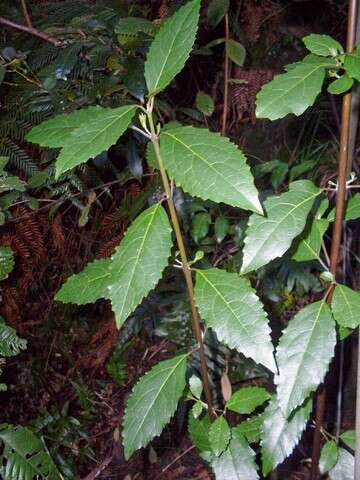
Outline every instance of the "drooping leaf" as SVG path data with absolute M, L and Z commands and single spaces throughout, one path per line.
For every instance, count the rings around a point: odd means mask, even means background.
M 212 27 L 216 27 L 224 17 L 227 12 L 228 12 L 230 3 L 229 0 L 211 0 L 208 7 L 207 14 L 208 20 L 210 24 Z
M 161 204 L 156 204 L 140 214 L 127 231 L 120 245 L 110 259 L 97 260 L 87 265 L 83 271 L 70 277 L 64 284 L 57 294 L 56 299 L 65 303 L 85 304 L 93 302 L 102 297 L 110 299 L 117 323 L 119 328 L 142 300 L 158 282 L 170 256 L 172 243 L 171 236 L 171 229 L 168 218 Z
M 249 443 L 256 443 L 260 441 L 262 432 L 263 418 L 263 414 L 260 414 L 253 416 L 244 421 L 240 422 L 237 426 L 232 429 L 232 434 L 235 435 L 239 434 L 244 435 Z
M 323 300 L 308 305 L 297 313 L 291 320 L 281 336 L 276 353 L 279 375 L 275 377 L 279 406 L 287 418 L 295 408 L 301 405 L 310 393 L 314 391 L 323 380 L 334 352 L 336 341 L 336 334 L 335 325 L 330 308 Z
M 339 448 L 339 453 L 338 460 L 335 466 L 329 473 L 330 480 L 354 480 L 354 471 L 355 465 L 354 456 L 346 450 L 342 448 Z
M 15 262 L 13 252 L 11 248 L 6 246 L 1 246 L 0 249 L 0 281 L 6 279 L 11 271 L 13 270 Z
M 227 447 L 229 443 L 231 436 L 231 431 L 229 426 L 226 420 L 223 416 L 220 416 L 211 424 L 209 432 L 209 440 L 212 450 L 216 456 L 220 456 Z
M 61 477 L 51 457 L 40 440 L 32 431 L 25 427 L 20 426 L 14 427 L 10 425 L 0 431 L 0 440 L 4 445 L 4 449 L 0 456 L 0 473 L 5 479 L 14 480 L 36 480 L 40 478 L 42 480 L 61 480 Z
M 349 76 L 350 76 L 358 81 L 360 81 L 360 44 L 358 44 L 355 50 L 351 53 L 346 53 L 345 56 L 344 62 L 344 66 Z
M 211 464 L 215 474 L 216 480 L 258 480 L 259 476 L 257 472 L 257 467 L 255 461 L 255 453 L 249 446 L 245 438 L 239 435 L 235 435 L 231 440 L 228 447 L 221 456 L 216 458 Z
M 234 40 L 231 39 L 227 41 L 228 54 L 230 59 L 238 66 L 242 67 L 244 64 L 246 56 L 246 51 L 243 45 L 240 43 Z
M 266 401 L 270 399 L 270 395 L 266 389 L 262 387 L 258 387 L 243 387 L 238 390 L 234 393 L 230 399 L 226 404 L 226 408 L 240 414 L 249 414 L 253 412 L 257 407 L 261 405 Z
M 274 398 L 265 410 L 263 420 L 263 432 L 261 445 L 262 465 L 264 477 L 290 455 L 300 439 L 311 413 L 312 407 L 312 403 L 309 398 L 302 407 L 295 411 L 291 419 L 287 420 L 283 414 L 275 398 Z
M 26 349 L 27 344 L 26 340 L 19 338 L 15 329 L 5 324 L 4 318 L 0 317 L 0 356 L 7 357 L 11 357 L 19 354 L 21 351 Z
M 290 184 L 289 191 L 278 196 L 269 197 L 264 203 L 267 215 L 263 217 L 255 213 L 250 216 L 248 227 L 246 232 L 243 262 L 241 273 L 244 274 L 257 269 L 268 263 L 272 260 L 283 255 L 289 248 L 293 239 L 299 235 L 303 230 L 305 226 L 307 217 L 311 209 L 315 199 L 321 192 L 310 180 L 300 180 Z
M 185 379 L 187 355 L 180 355 L 174 358 L 160 362 L 142 377 L 135 386 L 128 400 L 123 425 L 123 434 L 124 454 L 127 461 L 135 450 L 145 446 L 156 436 L 160 434 L 175 412 L 179 400 L 185 387 Z
M 349 90 L 352 86 L 354 82 L 352 78 L 345 73 L 345 74 L 333 81 L 328 87 L 328 92 L 332 94 L 341 94 Z
M 192 0 L 177 10 L 177 12 L 165 21 L 161 27 L 150 47 L 145 64 L 145 77 L 150 97 L 165 89 L 173 79 L 182 69 L 189 56 L 194 43 L 197 31 L 200 7 L 200 0 Z
M 323 237 L 329 225 L 329 221 L 325 219 L 318 219 L 314 218 L 309 224 L 299 238 L 299 241 L 293 254 L 291 259 L 301 262 L 308 261 L 319 258 L 322 242 Z
M 360 194 L 356 194 L 353 196 L 347 201 L 344 214 L 344 219 L 348 221 L 351 220 L 355 220 L 359 218 L 360 218 Z M 328 220 L 330 221 L 334 221 L 335 217 L 335 208 L 330 211 L 330 212 L 328 216 Z
M 56 178 L 68 170 L 87 161 L 111 147 L 125 131 L 134 115 L 137 108 L 137 105 L 128 105 L 117 108 L 91 107 L 73 112 L 69 114 L 63 114 L 46 121 L 35 127 L 27 134 L 26 139 L 31 142 L 40 144 L 41 146 L 52 147 L 62 147 L 56 162 Z
M 197 376 L 196 375 L 192 375 L 189 380 L 189 388 L 192 394 L 195 398 L 200 399 L 202 392 L 203 388 L 201 379 Z
M 336 40 L 329 35 L 317 34 L 311 34 L 303 38 L 303 41 L 307 49 L 311 52 L 317 55 L 324 56 L 335 56 L 339 54 L 344 52 L 342 45 Z
M 339 453 L 337 443 L 333 440 L 328 440 L 322 447 L 319 461 L 319 465 L 320 473 L 323 475 L 333 468 L 337 462 Z
M 211 452 L 211 447 L 209 439 L 209 432 L 211 425 L 209 417 L 206 413 L 202 418 L 195 418 L 190 411 L 189 415 L 188 426 L 188 430 L 192 441 L 197 448 L 201 452 Z
M 26 190 L 26 182 L 22 181 L 19 177 L 10 175 L 6 175 L 8 176 L 0 176 L 0 194 L 5 192 L 14 190 L 18 191 L 23 192 Z
M 198 91 L 196 96 L 196 100 L 195 101 L 197 109 L 207 116 L 211 116 L 213 114 L 214 110 L 214 104 L 213 100 L 211 96 L 202 91 Z
M 222 202 L 262 214 L 262 209 L 249 167 L 246 163 L 245 157 L 239 149 L 226 138 L 205 129 L 196 128 L 188 126 L 164 130 L 160 139 L 162 159 L 171 178 L 187 192 L 205 200 L 209 199 L 218 202 Z
M 209 213 L 205 212 L 200 212 L 195 215 L 192 220 L 192 235 L 196 243 L 200 243 L 198 242 L 205 237 L 208 233 L 210 224 L 211 224 L 211 217 Z
M 216 219 L 214 227 L 215 232 L 215 236 L 217 243 L 221 243 L 229 232 L 229 228 L 230 226 L 229 222 L 227 218 L 222 216 L 218 216 Z
M 347 328 L 354 329 L 360 325 L 360 292 L 355 291 L 345 285 L 337 284 L 334 291 L 331 306 L 334 317 L 338 324 Z
M 356 431 L 354 430 L 347 430 L 340 435 L 341 440 L 349 447 L 354 450 L 355 450 L 356 446 Z
M 270 334 L 267 317 L 262 305 L 251 286 L 248 280 L 240 277 L 234 273 L 230 273 L 219 269 L 214 268 L 206 270 L 196 270 L 195 300 L 202 318 L 210 328 L 215 331 L 219 339 L 231 348 L 235 348 L 246 356 L 251 358 L 256 362 L 261 363 L 272 371 L 276 371 Z
M 323 63 L 298 62 L 288 72 L 275 76 L 273 80 L 262 87 L 257 95 L 256 110 L 256 116 L 259 118 L 267 118 L 271 120 L 282 118 L 291 113 L 300 116 L 307 108 L 313 104 L 318 94 L 320 93 L 325 76 L 325 67 Z

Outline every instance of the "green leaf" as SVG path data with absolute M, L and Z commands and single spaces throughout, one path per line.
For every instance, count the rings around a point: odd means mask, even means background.
M 276 399 L 274 399 L 265 410 L 264 415 L 262 445 L 261 451 L 262 461 L 262 467 L 264 476 L 268 475 L 275 467 L 281 463 L 290 455 L 300 439 L 311 413 L 312 407 L 312 403 L 309 398 L 303 406 L 294 412 L 294 414 L 289 421 L 285 417 L 279 407 Z
M 220 456 L 227 447 L 230 441 L 231 435 L 231 431 L 229 426 L 226 420 L 223 416 L 220 416 L 211 424 L 209 432 L 209 440 L 212 450 L 216 456 Z
M 345 209 L 344 218 L 347 221 L 354 220 L 360 218 L 360 194 L 356 194 L 353 196 L 347 201 Z M 330 221 L 334 221 L 335 217 L 335 208 L 330 211 L 330 212 L 328 216 L 328 220 Z
M 26 340 L 22 339 L 17 336 L 17 332 L 10 326 L 6 325 L 2 317 L 0 317 L 0 355 L 4 357 L 11 357 L 19 354 L 21 351 L 26 349 L 27 345 Z
M 196 243 L 200 243 L 198 242 L 205 237 L 208 233 L 210 224 L 211 224 L 211 216 L 206 212 L 202 212 L 197 214 L 193 217 L 192 224 L 192 235 Z
M 244 437 L 240 437 L 240 435 L 235 435 L 232 439 L 226 451 L 221 456 L 216 458 L 211 464 L 215 474 L 216 480 L 258 480 L 259 478 L 255 461 L 255 453 L 249 446 Z
M 239 423 L 237 426 L 232 429 L 232 435 L 244 435 L 249 443 L 256 443 L 260 441 L 262 432 L 263 418 L 263 414 L 259 414 L 251 417 L 244 421 Z
M 156 33 L 156 28 L 154 24 L 150 21 L 144 18 L 140 17 L 127 17 L 123 18 L 120 18 L 114 28 L 115 34 L 120 35 L 131 35 L 133 36 L 140 32 L 142 32 L 152 36 Z
M 360 44 L 358 44 L 356 49 L 351 53 L 346 53 L 345 55 L 344 62 L 344 66 L 346 70 L 348 75 L 358 81 L 360 81 Z
M 302 114 L 307 108 L 313 104 L 322 87 L 325 76 L 325 67 L 322 63 L 300 62 L 295 64 L 288 72 L 275 76 L 271 82 L 262 87 L 257 96 L 256 116 L 259 118 L 266 118 L 273 120 L 285 117 L 288 113 L 293 113 L 298 116 Z
M 310 393 L 314 391 L 323 380 L 334 352 L 336 341 L 335 324 L 329 307 L 323 300 L 308 305 L 297 313 L 294 318 L 290 320 L 280 339 L 276 354 L 279 371 L 279 375 L 274 378 L 277 386 L 277 392 L 280 408 L 287 418 L 295 408 L 301 405 Z
M 344 52 L 342 45 L 337 41 L 328 35 L 316 34 L 311 34 L 303 38 L 303 42 L 308 50 L 313 53 L 320 56 L 336 56 L 340 53 Z
M 230 224 L 227 218 L 222 216 L 220 216 L 216 218 L 216 219 L 214 227 L 215 232 L 215 236 L 217 243 L 221 243 L 227 235 L 229 231 Z
M 187 354 L 185 355 L 180 355 L 174 358 L 160 362 L 142 377 L 135 386 L 128 400 L 123 425 L 123 439 L 125 460 L 127 461 L 136 450 L 147 445 L 153 438 L 161 433 L 164 427 L 175 413 L 179 399 L 183 393 L 185 386 L 185 378 Z
M 356 431 L 354 430 L 347 430 L 340 435 L 341 440 L 349 447 L 354 450 L 355 450 L 356 446 Z
M 32 431 L 25 427 L 19 426 L 16 427 L 8 426 L 0 432 L 0 440 L 4 445 L 4 449 L 0 457 L 0 473 L 5 478 L 11 480 L 35 480 L 39 478 L 43 480 L 58 480 L 62 479 L 51 457 L 44 447 L 42 442 Z
M 19 177 L 15 176 L 9 176 L 0 176 L 0 193 L 2 193 L 8 191 L 16 190 L 17 191 L 24 192 L 26 189 L 26 182 L 22 181 Z
M 259 387 L 250 387 L 241 388 L 235 392 L 226 404 L 226 408 L 240 414 L 249 414 L 253 412 L 257 407 L 261 405 L 266 401 L 270 399 L 270 395 L 265 388 Z
M 200 399 L 202 392 L 203 388 L 201 379 L 197 376 L 196 375 L 192 375 L 189 380 L 189 387 L 190 391 L 195 398 Z
M 161 27 L 150 47 L 145 64 L 145 77 L 150 98 L 165 89 L 173 79 L 183 68 L 191 52 L 195 39 L 197 31 L 200 7 L 200 0 L 192 0 L 176 11 L 176 13 L 166 20 Z
M 339 326 L 339 336 L 340 340 L 343 340 L 349 336 L 355 331 L 351 329 L 349 329 L 340 325 Z
M 213 114 L 214 110 L 214 103 L 212 97 L 204 92 L 200 91 L 198 91 L 196 97 L 195 104 L 196 102 L 196 108 L 206 116 L 210 116 Z
M 134 115 L 138 107 L 135 105 L 128 105 L 116 108 L 91 107 L 68 114 L 64 114 L 44 122 L 39 125 L 30 131 L 26 137 L 28 141 L 39 144 L 46 147 L 61 147 L 61 151 L 56 162 L 56 178 L 68 170 L 87 161 L 111 147 L 125 131 Z
M 333 315 L 338 324 L 346 328 L 354 329 L 360 325 L 360 292 L 355 291 L 345 285 L 337 284 L 335 288 L 332 300 L 331 307 Z
M 339 453 L 337 445 L 334 440 L 328 440 L 324 445 L 321 450 L 319 465 L 320 473 L 323 475 L 333 468 L 337 462 Z
M 0 281 L 5 279 L 7 278 L 9 273 L 13 270 L 15 264 L 14 259 L 13 252 L 11 248 L 6 246 L 0 246 Z
M 256 362 L 261 363 L 272 371 L 276 371 L 270 334 L 267 317 L 262 305 L 248 279 L 240 278 L 236 273 L 230 273 L 219 269 L 213 268 L 206 270 L 196 270 L 195 298 L 201 317 L 209 327 L 215 331 L 219 339 L 231 348 L 236 349 L 247 357 L 251 358 Z
M 338 460 L 335 466 L 329 473 L 330 480 L 354 480 L 354 471 L 355 465 L 354 456 L 342 448 L 339 448 L 339 455 Z
M 297 245 L 294 254 L 292 255 L 292 259 L 301 262 L 308 261 L 319 258 L 322 242 L 323 237 L 329 225 L 329 221 L 325 219 L 319 219 L 313 218 L 302 234 L 300 235 L 298 244 Z
M 195 418 L 190 411 L 189 413 L 188 426 L 188 430 L 192 441 L 197 448 L 201 452 L 207 452 L 211 451 L 211 447 L 209 439 L 209 432 L 211 425 L 211 423 L 208 415 L 206 414 L 201 418 Z
M 210 24 L 212 27 L 216 27 L 224 17 L 227 12 L 228 12 L 230 3 L 229 0 L 211 0 L 211 1 L 208 7 L 207 14 L 208 20 Z
M 166 130 L 161 135 L 160 142 L 161 154 L 167 170 L 171 178 L 188 193 L 206 200 L 210 199 L 216 202 L 223 202 L 233 206 L 253 211 L 262 214 L 262 209 L 249 167 L 246 163 L 246 159 L 242 152 L 228 139 L 208 130 L 187 126 Z
M 57 294 L 56 299 L 64 303 L 86 304 L 93 302 L 102 297 L 110 299 L 117 323 L 119 328 L 142 300 L 157 283 L 161 277 L 163 270 L 167 264 L 171 251 L 172 242 L 171 237 L 171 228 L 166 213 L 159 203 L 142 212 L 128 229 L 120 245 L 110 259 L 97 260 L 87 265 L 83 271 L 70 277 L 64 284 Z
M 264 217 L 253 213 L 250 217 L 245 239 L 243 263 L 241 271 L 242 274 L 248 273 L 265 265 L 275 258 L 280 257 L 289 249 L 293 239 L 303 231 L 306 221 L 308 215 L 316 198 L 321 192 L 310 180 L 300 180 L 290 184 L 289 191 L 277 196 L 269 197 L 264 203 L 267 215 Z
M 246 51 L 243 45 L 235 40 L 229 39 L 227 42 L 227 46 L 229 58 L 238 66 L 242 67 L 245 61 L 246 55 Z
M 327 89 L 329 93 L 334 94 L 341 94 L 347 91 L 352 87 L 354 80 L 346 74 L 345 74 L 338 78 L 329 85 Z

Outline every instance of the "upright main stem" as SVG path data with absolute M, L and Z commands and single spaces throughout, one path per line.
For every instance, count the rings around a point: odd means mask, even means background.
M 186 252 L 185 246 L 175 206 L 172 197 L 171 189 L 168 177 L 160 154 L 159 139 L 155 129 L 151 110 L 148 114 L 148 120 L 150 128 L 151 140 L 155 151 L 165 192 L 171 220 L 175 234 L 182 264 L 182 268 L 186 283 L 191 307 L 193 327 L 197 343 L 199 348 L 200 366 L 205 398 L 208 408 L 208 412 L 211 419 L 215 418 L 215 412 L 213 406 L 207 366 L 202 334 L 198 312 L 194 298 L 194 289 L 192 275 Z
M 343 95 L 339 154 L 338 175 L 335 219 L 333 227 L 330 262 L 330 270 L 335 279 L 337 270 L 341 245 L 342 229 L 343 225 L 346 196 L 346 186 L 348 162 L 349 150 L 349 140 L 351 109 L 352 93 L 351 91 Z M 324 416 L 326 397 L 326 392 L 323 384 L 318 390 L 316 406 L 315 433 L 313 441 L 312 460 L 311 479 L 316 480 L 318 477 L 318 469 L 321 439 L 321 432 Z M 357 0 L 350 0 L 349 5 L 347 35 L 346 51 L 351 52 L 355 46 L 355 42 L 357 11 Z M 330 303 L 332 298 L 332 290 L 327 297 L 327 302 Z
M 223 103 L 224 101 L 223 107 L 222 124 L 221 131 L 222 135 L 226 134 L 227 125 L 228 109 L 228 93 L 229 87 L 228 89 L 229 81 L 229 46 L 228 48 L 229 40 L 229 18 L 227 13 L 224 18 L 225 26 L 225 48 L 224 71 L 224 94 Z

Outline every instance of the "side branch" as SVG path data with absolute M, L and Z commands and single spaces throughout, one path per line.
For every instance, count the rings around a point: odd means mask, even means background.
M 33 27 L 29 27 L 24 25 L 21 25 L 4 18 L 5 17 L 0 17 L 0 24 L 13 28 L 17 30 L 25 32 L 29 34 L 37 37 L 54 45 L 55 46 L 59 46 L 63 43 L 61 41 L 45 33 L 40 31 Z
M 23 12 L 26 22 L 26 23 L 29 28 L 33 28 L 32 20 L 31 19 L 27 6 L 26 0 L 21 0 L 21 4 Z

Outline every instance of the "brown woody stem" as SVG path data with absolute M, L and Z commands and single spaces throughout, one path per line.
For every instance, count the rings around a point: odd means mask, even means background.
M 228 94 L 229 72 L 229 55 L 228 51 L 229 29 L 229 19 L 227 13 L 224 18 L 225 26 L 225 49 L 224 72 L 224 92 L 223 105 L 222 126 L 221 131 L 222 135 L 226 134 L 227 125 L 228 107 Z
M 27 6 L 26 0 L 21 0 L 21 6 L 23 11 L 24 17 L 26 21 L 27 25 L 29 28 L 33 28 L 32 22 L 31 19 Z
M 52 44 L 56 46 L 60 46 L 62 43 L 61 41 L 45 33 L 40 31 L 33 27 L 29 27 L 24 25 L 21 25 L 4 18 L 5 17 L 0 17 L 0 24 L 28 33 Z
M 349 150 L 349 140 L 352 92 L 350 91 L 343 96 L 340 138 L 339 160 L 338 167 L 338 185 L 336 199 L 336 208 L 335 219 L 333 227 L 330 260 L 330 270 L 335 279 L 336 276 L 341 244 L 342 230 L 346 197 L 346 186 Z M 317 480 L 319 472 L 319 461 L 321 438 L 321 432 L 324 416 L 326 397 L 325 385 L 321 385 L 317 393 L 316 410 L 315 429 L 313 441 L 311 472 L 311 480 Z M 350 52 L 354 49 L 355 41 L 357 10 L 357 0 L 350 0 L 349 4 L 346 51 Z M 327 303 L 331 303 L 333 287 L 326 299 Z
M 216 415 L 213 407 L 211 391 L 209 381 L 209 377 L 204 348 L 202 332 L 200 324 L 200 320 L 194 297 L 194 288 L 192 275 L 180 226 L 175 206 L 172 197 L 171 189 L 168 177 L 160 153 L 159 139 L 155 129 L 152 114 L 152 103 L 147 114 L 151 136 L 151 141 L 153 145 L 158 163 L 163 184 L 166 196 L 167 203 L 173 228 L 176 238 L 182 264 L 182 268 L 188 292 L 192 315 L 192 320 L 195 337 L 199 347 L 200 367 L 205 397 L 210 418 L 214 419 Z

